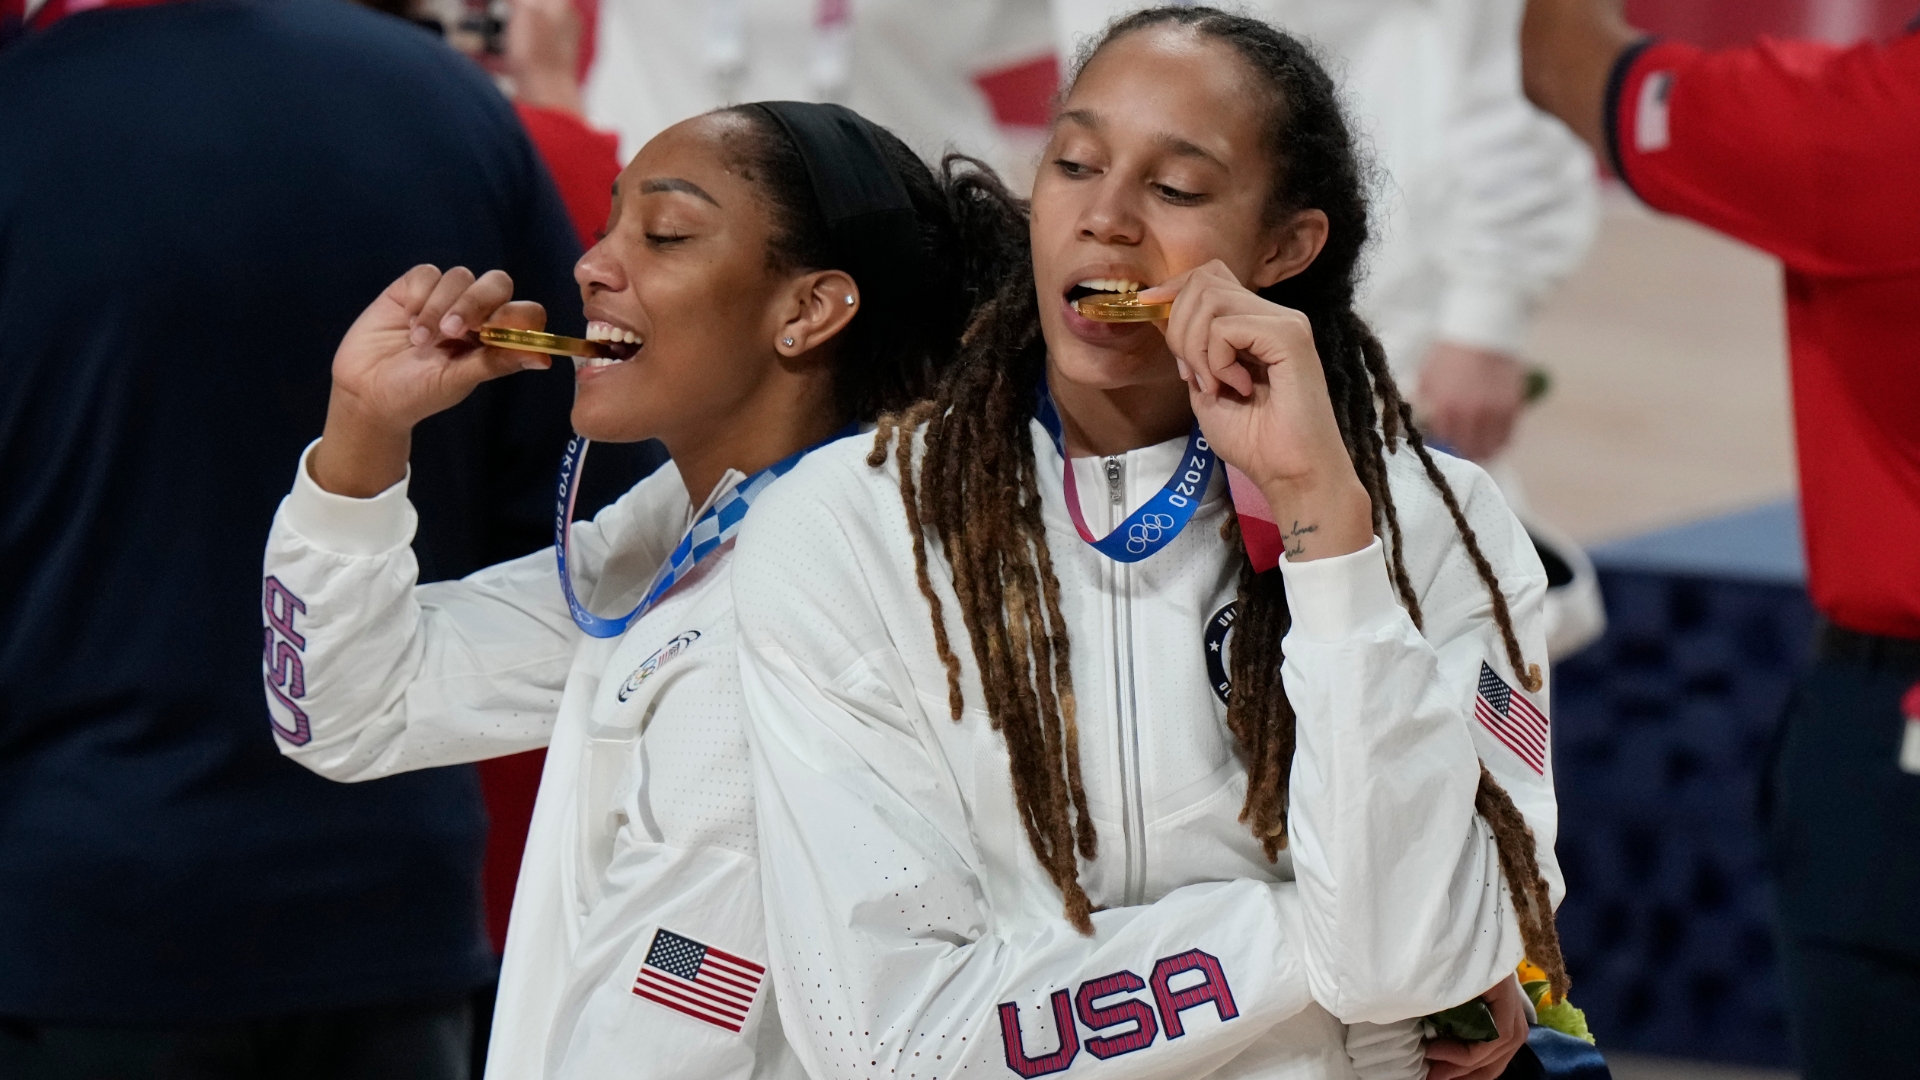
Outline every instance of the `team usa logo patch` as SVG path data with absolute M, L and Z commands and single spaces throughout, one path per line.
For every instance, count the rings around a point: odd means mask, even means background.
M 701 631 L 694 630 L 680 633 L 641 663 L 622 685 L 617 695 L 619 702 L 626 702 L 661 666 L 681 654 L 702 636 Z
M 1076 992 L 1059 989 L 1050 994 L 1054 1050 L 1033 1054 L 1022 1031 L 1019 1004 L 1009 1001 L 998 1006 L 1006 1064 L 1014 1073 L 1030 1078 L 1060 1072 L 1069 1068 L 1082 1049 L 1102 1061 L 1146 1048 L 1163 1035 L 1168 1041 L 1185 1036 L 1183 1012 L 1211 1003 L 1220 1022 L 1236 1019 L 1238 1010 L 1219 959 L 1201 950 L 1195 949 L 1156 961 L 1147 980 L 1126 969 L 1081 983 Z M 1075 1020 L 1090 1033 L 1083 1041 Z M 1141 990 L 1151 991 L 1151 1000 L 1134 995 Z
M 1204 636 L 1205 658 L 1210 685 L 1223 704 L 1230 700 L 1231 686 L 1228 664 L 1230 637 L 1237 618 L 1237 601 L 1230 601 L 1214 613 L 1206 625 Z
M 632 994 L 731 1032 L 739 1034 L 765 974 L 764 966 L 662 928 L 657 930 L 633 987 Z
M 1511 687 L 1483 661 L 1480 672 L 1475 702 L 1475 716 L 1482 725 L 1535 772 L 1543 775 L 1547 752 L 1549 721 L 1524 695 Z

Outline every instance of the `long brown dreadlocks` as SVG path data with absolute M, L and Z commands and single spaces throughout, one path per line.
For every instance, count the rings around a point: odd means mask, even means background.
M 1007 741 L 1015 799 L 1032 849 L 1064 896 L 1065 914 L 1081 931 L 1091 933 L 1091 903 L 1079 882 L 1076 858 L 1094 859 L 1098 844 L 1082 782 L 1068 636 L 1044 528 L 1029 423 L 1046 359 L 1030 262 L 976 308 L 956 360 L 931 400 L 881 419 L 869 465 L 881 467 L 890 451 L 896 456 L 920 588 L 931 608 L 936 645 L 947 672 L 952 716 L 962 717 L 961 669 L 946 632 L 941 603 L 930 582 L 925 534 L 930 529 L 943 547 L 993 723 Z M 1330 78 L 1303 43 L 1261 22 L 1202 7 L 1148 9 L 1116 22 L 1080 59 L 1080 69 L 1107 44 L 1145 27 L 1172 26 L 1221 41 L 1235 49 L 1269 93 L 1271 153 L 1283 166 L 1269 210 L 1274 221 L 1309 207 L 1326 212 L 1331 228 L 1323 251 L 1305 271 L 1260 293 L 1309 316 L 1345 447 L 1371 500 L 1374 530 L 1386 537 L 1394 588 L 1417 628 L 1422 610 L 1405 565 L 1401 529 L 1384 456 L 1410 446 L 1437 490 L 1488 593 L 1507 659 L 1527 690 L 1541 688 L 1539 668 L 1524 661 L 1504 594 L 1455 493 L 1428 452 L 1389 371 L 1383 348 L 1353 307 L 1359 258 L 1369 233 L 1363 171 Z M 1282 684 L 1282 641 L 1292 622 L 1280 573 L 1241 568 L 1227 722 L 1249 776 L 1241 817 L 1273 860 L 1286 844 L 1289 774 L 1295 746 L 1295 713 Z M 1570 986 L 1532 833 L 1508 794 L 1482 765 L 1474 806 L 1490 826 L 1528 957 L 1545 970 L 1556 999 Z M 1004 196 L 1010 241 L 1026 246 L 1025 204 Z M 914 433 L 924 425 L 924 450 L 915 469 Z M 1238 526 L 1231 518 L 1223 531 L 1235 541 Z

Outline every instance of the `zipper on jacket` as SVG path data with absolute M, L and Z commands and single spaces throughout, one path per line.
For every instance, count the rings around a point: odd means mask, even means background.
M 1117 737 L 1120 760 L 1123 846 L 1125 854 L 1123 902 L 1130 907 L 1145 902 L 1145 832 L 1137 715 L 1137 697 L 1134 678 L 1130 564 L 1110 560 L 1114 576 L 1111 597 L 1114 634 L 1114 669 Z M 1109 499 L 1109 529 L 1117 528 L 1126 517 L 1124 457 L 1107 457 L 1104 463 Z

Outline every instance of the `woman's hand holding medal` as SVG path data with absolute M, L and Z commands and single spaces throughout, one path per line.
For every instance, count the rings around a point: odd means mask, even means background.
M 513 282 L 498 269 L 477 277 L 463 266 L 444 272 L 430 265 L 419 265 L 394 282 L 355 321 L 336 352 L 333 367 L 333 388 L 323 440 L 308 460 L 312 478 L 329 492 L 361 498 L 372 497 L 405 477 L 412 428 L 421 421 L 464 400 L 481 383 L 519 370 L 546 368 L 551 362 L 546 356 L 483 346 L 470 334 L 484 323 L 539 331 L 545 324 L 545 311 L 538 303 L 512 301 Z
M 1272 506 L 1289 558 L 1300 561 L 1360 551 L 1373 541 L 1371 504 L 1342 441 L 1309 322 L 1303 314 L 1263 299 L 1247 288 L 1217 259 L 1139 293 L 1140 303 L 1174 301 L 1162 329 L 1190 394 L 1191 406 L 1205 436 L 1221 458 L 1256 481 Z

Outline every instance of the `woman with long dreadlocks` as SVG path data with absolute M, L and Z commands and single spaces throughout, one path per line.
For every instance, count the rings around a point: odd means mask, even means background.
M 545 319 L 538 305 L 514 301 L 507 276 L 415 267 L 366 310 L 338 349 L 326 433 L 305 454 L 269 537 L 265 588 L 268 702 L 283 753 L 327 777 L 354 781 L 549 747 L 511 917 L 487 1069 L 499 1077 L 797 1078 L 801 1073 L 762 985 L 766 950 L 728 575 L 732 537 L 762 492 L 811 447 L 925 393 L 931 376 L 949 364 L 972 304 L 1009 270 L 992 265 L 1003 223 L 999 182 L 959 161 L 935 174 L 896 137 L 840 106 L 773 102 L 728 108 L 680 123 L 650 140 L 618 179 L 607 234 L 575 267 L 600 357 L 577 362 L 576 431 L 609 442 L 659 437 L 673 461 L 588 522 L 568 524 L 585 441 L 573 442 L 562 470 L 554 547 L 455 581 L 416 586 L 406 481 L 411 427 L 489 380 L 545 358 L 477 343 L 469 332 L 485 323 L 538 331 Z M 931 301 L 901 284 L 939 280 Z
M 1063 96 L 1026 222 L 1011 208 L 1008 243 L 1030 248 L 1030 262 L 978 311 L 936 396 L 803 463 L 745 527 L 734 574 L 776 983 L 787 1029 L 812 1076 L 929 1079 L 1078 1072 L 1109 1077 L 1496 1077 L 1525 1038 L 1525 1004 L 1511 975 L 1524 953 L 1567 988 L 1551 914 L 1558 895 L 1539 609 L 1546 578 L 1525 534 L 1479 469 L 1423 448 L 1374 338 L 1350 307 L 1367 226 L 1363 173 L 1328 77 L 1303 45 L 1262 23 L 1202 8 L 1157 8 L 1118 21 L 1092 50 Z M 1501 1037 L 1477 1044 L 1421 1044 L 1420 1017 L 1486 997 Z M 1137 304 L 1172 304 L 1157 325 L 1088 320 L 1080 298 L 1141 287 Z M 1242 539 L 1285 545 L 1277 567 L 1251 561 Z

